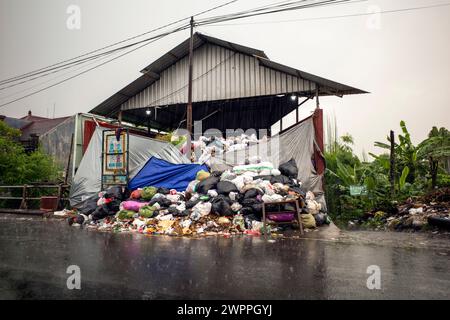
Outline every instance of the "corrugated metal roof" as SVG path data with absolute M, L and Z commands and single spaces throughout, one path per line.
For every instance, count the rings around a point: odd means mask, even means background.
M 151 72 L 158 74 L 166 69 L 189 54 L 189 44 L 190 40 L 189 38 L 180 44 L 158 59 L 149 65 L 140 72 L 144 73 Z M 194 34 L 194 51 L 206 43 L 210 43 L 228 49 L 245 54 L 259 56 L 264 58 L 268 58 L 264 52 L 260 50 L 232 43 L 227 41 L 202 34 L 198 32 Z
M 7 125 L 13 128 L 18 129 L 22 129 L 32 123 L 32 121 L 26 121 L 28 120 L 14 118 L 8 117 L 4 117 L 3 120 Z
M 47 118 L 42 118 L 39 120 L 34 121 L 28 126 L 22 129 L 22 133 L 21 140 L 27 140 L 34 134 L 41 136 L 68 119 L 69 117 L 62 117 L 58 118 L 55 118 L 51 119 Z
M 194 101 L 211 101 L 294 92 L 312 92 L 318 83 L 320 90 L 320 95 L 341 95 L 367 93 L 368 92 L 323 78 L 271 61 L 263 51 L 251 48 L 195 32 L 194 37 L 195 60 L 194 67 Z M 120 109 L 126 110 L 151 106 L 186 103 L 187 81 L 187 57 L 189 50 L 189 39 L 187 39 L 141 71 L 143 75 L 90 111 L 92 113 L 111 117 L 117 114 Z M 210 73 L 217 65 L 221 66 L 212 74 L 207 75 L 211 78 L 195 79 L 205 73 Z M 212 50 L 199 50 L 206 43 L 220 49 Z M 246 70 L 237 74 L 231 84 L 231 72 L 236 69 Z M 223 57 L 234 60 L 227 68 L 228 61 L 222 62 Z M 237 53 L 238 58 L 230 56 L 229 52 Z M 207 52 L 199 57 L 200 51 Z M 263 73 L 266 78 L 261 78 Z

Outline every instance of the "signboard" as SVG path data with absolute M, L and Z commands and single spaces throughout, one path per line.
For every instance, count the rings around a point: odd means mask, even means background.
M 351 185 L 350 188 L 350 195 L 353 196 L 359 196 L 366 195 L 368 194 L 367 189 L 364 185 Z
M 119 135 L 119 141 L 115 135 L 106 135 L 105 148 L 107 151 L 105 155 L 105 172 L 114 173 L 120 171 L 126 171 L 126 161 L 125 157 L 126 145 L 126 137 L 124 133 Z
M 123 129 L 118 129 L 114 130 L 103 130 L 102 149 L 102 191 L 111 185 L 127 185 L 128 181 L 129 143 L 129 138 L 128 131 Z

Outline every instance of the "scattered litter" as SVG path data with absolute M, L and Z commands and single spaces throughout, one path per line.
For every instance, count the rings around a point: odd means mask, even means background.
M 305 228 L 314 228 L 327 222 L 329 218 L 316 201 L 313 193 L 302 189 L 301 182 L 297 181 L 298 169 L 293 159 L 275 168 L 271 162 L 262 162 L 257 157 L 251 159 L 248 164 L 239 165 L 221 172 L 198 171 L 194 180 L 190 182 L 184 191 L 153 186 L 149 186 L 129 191 L 121 187 L 113 187 L 100 193 L 97 197 L 87 200 L 85 205 L 69 223 L 80 226 L 85 225 L 90 228 L 104 231 L 123 232 L 136 232 L 145 234 L 183 236 L 218 236 L 229 237 L 240 234 L 259 236 L 263 234 L 271 234 L 275 237 L 280 229 L 267 225 L 264 231 L 262 219 L 262 210 L 265 202 L 267 213 L 271 208 L 269 203 L 297 199 L 302 211 L 301 217 Z M 280 204 L 282 214 L 273 215 L 274 221 L 288 214 L 288 221 L 293 221 L 295 207 L 290 204 Z M 244 145 L 257 138 L 253 137 L 245 140 Z M 242 148 L 233 143 L 229 148 Z M 57 214 L 63 216 L 68 212 L 59 212 Z

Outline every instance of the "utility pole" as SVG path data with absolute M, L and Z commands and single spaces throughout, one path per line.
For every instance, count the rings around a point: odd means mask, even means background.
M 191 159 L 191 148 L 192 126 L 192 89 L 193 67 L 193 36 L 194 22 L 194 18 L 192 15 L 190 22 L 190 32 L 189 55 L 189 63 L 188 86 L 188 94 L 187 113 L 186 111 L 187 117 L 187 130 L 189 135 L 187 140 L 188 154 L 188 159 Z
M 192 15 L 190 22 L 190 33 L 189 54 L 189 59 L 188 90 L 188 94 L 187 115 L 187 129 L 190 135 L 191 133 L 192 135 L 192 89 L 193 67 L 193 39 L 194 19 Z

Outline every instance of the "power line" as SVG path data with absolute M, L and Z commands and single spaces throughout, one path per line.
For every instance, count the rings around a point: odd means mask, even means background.
M 87 67 L 95 64 L 106 59 L 112 55 L 116 54 L 117 52 L 112 53 L 112 54 L 97 58 L 93 61 L 89 63 L 83 64 L 81 67 L 73 69 L 68 72 L 58 75 L 57 76 L 41 82 L 29 87 L 23 89 L 2 97 L 2 100 L 4 100 L 17 95 L 21 93 L 26 92 L 33 89 L 45 84 L 53 81 L 65 76 L 67 76 L 73 73 L 81 70 Z
M 395 13 L 412 11 L 424 9 L 429 9 L 439 7 L 450 6 L 450 3 L 443 3 L 445 4 L 440 4 L 418 7 L 404 8 L 400 9 L 384 10 L 378 12 L 364 13 L 360 13 L 343 15 L 329 16 L 318 17 L 298 19 L 282 20 L 253 22 L 241 23 L 219 24 L 212 24 L 206 26 L 208 27 L 233 26 L 251 25 L 264 24 L 281 23 L 294 22 L 307 21 L 322 20 L 342 18 L 373 15 L 378 14 Z
M 326 0 L 319 2 L 315 2 L 307 4 L 302 4 L 308 0 L 303 0 L 299 1 L 295 1 L 282 5 L 260 10 L 253 10 L 241 12 L 234 14 L 214 17 L 198 21 L 195 25 L 202 25 L 220 22 L 246 18 L 251 17 L 276 13 L 284 12 L 315 7 L 319 7 L 324 6 L 328 4 L 336 4 L 345 2 L 349 2 L 351 0 Z
M 7 102 L 0 105 L 0 108 L 23 99 L 34 95 L 43 91 L 51 88 L 70 80 L 95 69 L 106 64 L 115 60 L 123 56 L 133 52 L 158 40 L 170 34 L 171 34 L 185 29 L 189 27 L 183 27 L 175 31 L 169 32 L 158 36 L 153 37 L 152 41 L 147 42 L 136 48 L 134 48 L 120 55 L 102 63 L 70 77 L 53 84 L 46 87 L 30 93 L 26 95 Z
M 122 50 L 125 48 L 131 47 L 143 42 L 147 41 L 147 39 L 130 44 L 104 52 L 98 54 L 93 56 L 89 56 L 72 62 L 74 59 L 88 55 L 89 53 L 51 65 L 51 66 L 43 68 L 27 73 L 23 75 L 1 81 L 0 82 L 0 86 L 6 84 L 15 83 L 1 88 L 0 91 L 9 88 L 40 78 L 38 75 L 47 76 L 83 63 L 104 55 L 108 55 L 113 52 Z M 251 10 L 247 10 L 233 15 L 233 16 L 244 13 L 248 13 L 255 11 L 267 10 L 267 9 L 296 4 L 301 2 L 312 1 L 310 0 L 304 0 L 298 1 L 284 1 L 273 4 L 260 7 Z M 156 28 L 150 31 L 128 39 L 117 42 L 115 44 L 92 51 L 91 53 L 100 51 L 101 50 L 138 37 L 143 35 L 165 27 Z M 235 2 L 239 0 L 234 0 L 201 12 L 194 16 L 198 16 L 211 11 Z M 337 0 L 329 0 L 326 2 L 332 2 Z M 342 1 L 350 1 L 348 0 L 339 0 Z M 24 79 L 28 80 L 20 81 Z M 34 78 L 29 79 L 30 77 Z M 168 24 L 167 26 L 172 24 Z
M 4 80 L 0 82 L 0 86 L 5 84 L 14 83 L 0 88 L 0 91 L 31 81 L 47 76 L 86 62 L 99 57 L 110 54 L 123 49 L 134 46 L 142 42 L 145 42 L 149 39 L 146 39 L 141 41 L 137 42 L 105 52 L 100 53 L 94 56 L 90 56 L 74 61 L 63 64 L 62 63 L 53 64 L 52 67 L 42 68 L 37 72 L 30 72 L 22 76 L 18 76 L 11 80 Z M 273 8 L 282 7 L 308 1 L 309 0 L 303 0 L 299 1 L 284 1 L 269 5 L 262 6 L 254 9 L 244 11 L 236 14 L 248 13 L 255 11 L 265 10 Z M 201 12 L 195 15 L 197 16 L 225 6 L 239 0 L 234 0 Z M 147 32 L 133 38 L 136 38 L 150 32 Z M 124 40 L 115 44 L 118 44 L 127 40 Z M 91 52 L 95 52 L 102 49 L 98 49 Z M 70 61 L 76 58 L 73 58 L 65 61 Z M 162 27 L 152 30 L 153 31 L 162 28 Z M 27 80 L 19 81 L 26 78 Z M 114 45 L 110 45 L 109 47 Z
M 214 23 L 218 21 L 225 21 L 245 18 L 248 17 L 260 15 L 264 15 L 274 13 L 322 6 L 334 3 L 335 4 L 351 1 L 349 0 L 326 0 L 309 4 L 302 4 L 309 0 L 298 0 L 300 1 L 280 2 L 273 5 L 269 5 L 228 15 L 219 16 L 202 20 L 198 25 L 204 25 Z M 188 28 L 190 25 L 185 25 L 171 31 L 131 44 L 124 46 L 125 47 L 135 46 L 140 43 L 144 43 L 144 44 L 98 65 L 51 85 L 23 96 L 7 102 L 0 105 L 2 107 L 18 101 L 36 94 L 70 80 L 106 64 L 156 41 L 165 36 Z M 214 9 L 209 9 L 204 12 L 210 11 Z M 102 49 L 99 49 L 92 52 L 96 52 Z M 232 3 L 238 0 L 228 2 Z M 54 66 L 60 64 L 60 63 L 52 65 Z M 113 49 L 118 50 L 119 48 Z M 161 29 L 161 27 L 156 29 Z M 69 61 L 74 59 L 69 59 Z
M 87 58 L 76 61 L 54 68 L 49 69 L 38 74 L 34 74 L 37 76 L 31 78 L 27 77 L 15 80 L 18 81 L 23 79 L 27 79 L 22 81 L 14 83 L 14 81 L 4 83 L 3 85 L 13 82 L 13 84 L 8 85 L 3 87 L 0 87 L 0 91 L 10 88 L 32 81 L 52 74 L 57 73 L 63 70 L 69 69 L 73 67 L 93 60 L 94 62 L 99 59 L 110 56 L 115 53 L 126 49 L 126 47 L 122 47 L 114 50 Z
M 182 22 L 190 18 L 191 17 L 186 17 L 173 22 L 137 35 L 125 39 L 92 51 L 76 56 L 76 57 L 61 61 L 57 63 L 41 68 L 19 75 L 6 79 L 0 81 L 0 84 L 16 81 L 28 76 L 33 76 L 42 72 L 43 71 L 48 71 L 46 69 L 58 66 L 58 65 L 63 64 L 76 59 L 87 56 L 92 54 L 112 47 L 123 43 L 128 41 L 133 40 L 156 31 L 169 27 Z M 236 2 L 239 0 L 232 0 L 220 5 L 211 8 L 200 12 L 193 16 L 198 16 L 212 11 L 223 7 Z

